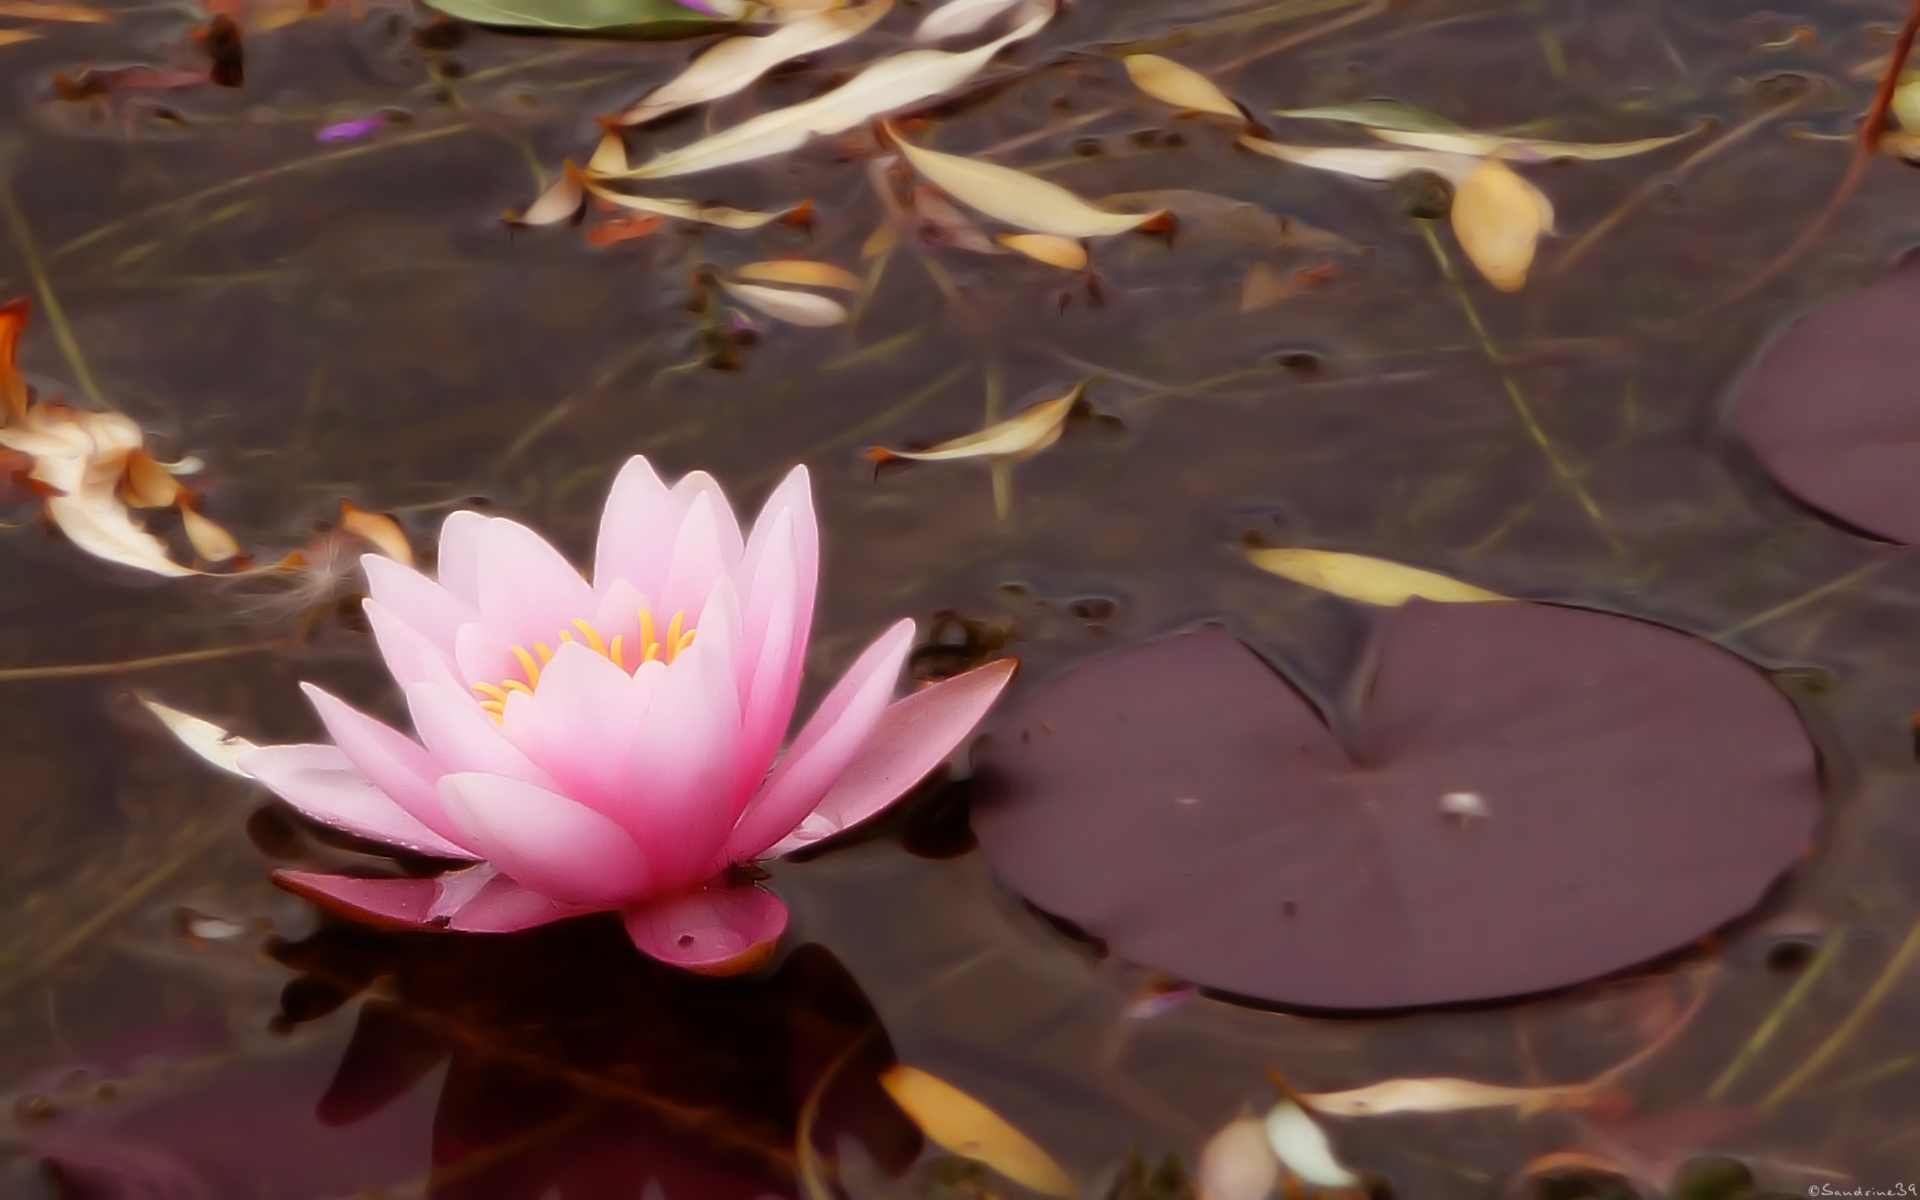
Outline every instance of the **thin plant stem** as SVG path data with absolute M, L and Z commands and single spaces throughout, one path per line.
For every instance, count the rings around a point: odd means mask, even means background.
M 1420 228 L 1445 278 L 1452 288 L 1483 350 L 1498 376 L 1520 420 L 1557 475 L 1575 498 L 1597 530 L 1616 555 L 1624 555 L 1625 551 L 1605 513 L 1580 481 L 1577 474 L 1563 457 L 1538 419 L 1526 397 L 1509 373 L 1499 365 L 1501 356 L 1446 252 L 1434 232 L 1431 221 L 1420 221 Z
M 4 215 L 14 242 L 32 280 L 57 343 L 82 389 L 95 406 L 103 409 L 112 408 L 105 400 L 90 371 L 39 254 L 29 225 L 13 191 L 10 180 L 0 175 L 0 214 Z
M 1895 559 L 1887 558 L 1874 562 L 1811 590 L 1795 598 L 1743 620 L 1712 635 L 1709 640 L 1722 644 L 1740 634 L 1788 615 L 1818 600 L 1858 583 L 1888 566 Z
M 1832 930 L 1812 961 L 1808 964 L 1787 994 L 1782 998 L 1708 1090 L 1707 1099 L 1718 1102 L 1777 1034 L 1791 1016 L 1800 1006 L 1837 957 L 1844 940 L 1844 926 Z
M 1755 1109 L 1761 1114 L 1769 1114 L 1820 1071 L 1862 1028 L 1888 996 L 1920 952 L 1920 920 L 1916 922 L 1879 976 L 1851 1012 L 1797 1069 L 1763 1098 Z
M 111 662 L 0 669 L 0 683 L 124 674 L 134 672 L 229 658 L 281 649 L 291 644 L 286 638 L 261 642 L 160 655 Z

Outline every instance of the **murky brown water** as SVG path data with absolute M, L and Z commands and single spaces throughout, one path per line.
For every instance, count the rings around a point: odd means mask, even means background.
M 712 180 L 739 207 L 814 199 L 816 228 L 663 233 L 602 251 L 559 229 L 507 233 L 498 217 L 537 194 L 534 174 L 591 145 L 592 120 L 679 69 L 686 46 L 468 34 L 423 50 L 420 12 L 345 9 L 247 39 L 247 84 L 55 100 L 53 69 L 193 61 L 187 14 L 147 5 L 0 49 L 0 169 L 30 236 L 0 241 L 0 293 L 41 303 L 21 364 L 42 390 L 95 391 L 173 451 L 203 458 L 207 511 L 264 556 L 306 543 L 342 500 L 397 513 L 422 542 L 446 508 L 483 500 L 584 556 L 606 483 L 627 454 L 712 472 L 750 509 L 793 461 L 813 467 L 826 551 L 810 678 L 816 695 L 887 619 L 951 610 L 1009 636 L 1029 686 L 1098 648 L 1218 617 L 1318 691 L 1337 687 L 1365 632 L 1353 607 L 1252 570 L 1234 548 L 1246 534 L 1415 562 L 1502 592 L 1643 616 L 1721 641 L 1784 677 L 1826 753 L 1832 812 L 1816 853 L 1754 921 L 1688 964 L 1515 1005 L 1357 1020 L 1296 1017 L 1198 997 L 1150 1019 L 1127 1016 L 1148 974 L 1067 939 L 993 880 L 966 845 L 941 796 L 855 843 L 773 871 L 800 947 L 775 977 L 682 994 L 593 927 L 480 946 L 333 930 L 265 881 L 269 861 L 341 861 L 253 790 L 192 760 L 128 698 L 134 688 L 263 741 L 307 740 L 318 730 L 294 684 L 308 678 L 392 718 L 402 714 L 369 639 L 324 596 L 240 581 L 152 579 L 90 560 L 44 530 L 16 491 L 0 547 L 0 1080 L 8 1195 L 635 1197 L 653 1173 L 668 1198 L 794 1193 L 793 1129 L 807 1092 L 829 1071 L 820 1137 L 852 1195 L 972 1195 L 1013 1186 L 948 1165 L 912 1169 L 916 1135 L 870 1086 L 890 1053 L 985 1098 L 1104 1196 L 1133 1152 L 1187 1155 L 1243 1106 L 1270 1104 L 1269 1067 L 1317 1090 L 1430 1074 L 1515 1084 L 1580 1081 L 1629 1056 L 1710 987 L 1701 1016 L 1603 1106 L 1520 1117 L 1508 1110 L 1330 1122 L 1342 1158 L 1408 1196 L 1493 1196 L 1536 1156 L 1575 1149 L 1655 1173 L 1699 1153 L 1741 1155 L 1767 1188 L 1894 1186 L 1920 1161 L 1920 977 L 1901 978 L 1824 1066 L 1762 1106 L 1856 1010 L 1920 911 L 1920 804 L 1908 713 L 1920 705 L 1920 565 L 1807 513 L 1776 490 L 1724 429 L 1729 386 L 1766 335 L 1792 314 L 1873 280 L 1920 232 L 1914 174 L 1882 161 L 1825 238 L 1757 293 L 1736 295 L 1816 214 L 1842 173 L 1898 8 L 1413 1 L 1214 75 L 1256 111 L 1392 95 L 1482 129 L 1539 122 L 1544 136 L 1616 140 L 1718 125 L 1659 155 L 1534 170 L 1560 215 L 1526 292 L 1466 289 L 1503 361 L 1493 365 L 1399 191 L 1260 160 L 1134 92 L 1109 50 L 1189 28 L 1181 60 L 1208 69 L 1355 10 L 1341 5 L 1082 4 L 1015 52 L 1011 86 L 940 118 L 943 149 L 1000 148 L 1086 195 L 1182 187 L 1244 199 L 1349 241 L 1352 249 L 1264 245 L 1206 221 L 1098 245 L 1099 294 L 1041 264 L 932 247 L 897 252 L 853 324 L 821 330 L 770 325 L 722 371 L 690 301 L 696 267 L 798 253 L 853 267 L 880 214 L 853 136 Z M 1015 471 L 1012 514 L 997 520 L 986 470 L 936 464 L 875 474 L 862 450 L 947 438 L 1097 370 L 1096 418 Z M 896 13 L 878 32 L 718 105 L 712 127 L 803 97 L 905 37 L 914 15 Z M 259 644 L 256 652 L 123 674 L 17 679 L 4 672 Z M 1256 313 L 1237 312 L 1253 260 L 1284 274 L 1331 264 L 1332 280 Z M 1809 968 L 1783 937 L 1838 948 L 1737 1078 L 1712 1089 Z M 319 145 L 317 128 L 383 108 L 405 115 L 361 142 Z M 1644 187 L 1648 201 L 1561 271 L 1570 248 Z M 1775 116 L 1682 175 L 1688 154 L 1769 110 Z M 1503 371 L 1569 471 L 1563 479 L 1516 411 Z M 678 146 L 710 117 L 702 112 L 641 138 Z M 55 339 L 44 284 L 66 312 L 76 356 Z M 327 1092 L 358 1021 L 353 1067 Z

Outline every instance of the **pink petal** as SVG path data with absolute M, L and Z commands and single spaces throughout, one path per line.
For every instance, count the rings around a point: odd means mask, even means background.
M 744 624 L 742 663 L 750 673 L 742 686 L 742 737 L 736 782 L 735 809 L 741 811 L 765 780 L 789 728 L 800 681 L 806 629 L 794 619 L 797 600 L 797 549 L 792 533 L 792 514 L 783 511 L 774 522 L 777 531 L 754 576 Z
M 626 580 L 620 578 L 601 592 L 591 623 L 610 647 L 617 636 L 624 639 L 623 661 L 631 665 L 640 653 L 640 610 L 650 607 L 647 596 Z
M 482 623 L 476 622 L 461 627 L 455 636 L 453 658 L 460 681 L 469 687 L 481 683 L 489 683 L 497 686 L 510 679 L 530 683 L 525 670 L 511 650 L 511 643 L 502 635 Z
M 448 515 L 443 524 L 438 550 L 437 577 L 441 587 L 469 606 L 477 609 L 479 601 L 479 564 L 480 546 L 490 521 L 486 516 L 470 511 L 457 511 Z
M 472 853 L 436 833 L 410 815 L 358 771 L 339 748 L 319 744 L 259 747 L 240 756 L 239 766 L 303 814 L 332 827 L 411 852 L 445 857 L 474 858 Z
M 370 879 L 324 874 L 281 870 L 273 872 L 272 879 L 275 884 L 336 914 L 382 927 L 414 929 L 432 928 L 430 910 L 439 888 L 434 879 Z
M 649 892 L 649 865 L 632 838 L 610 819 L 556 793 L 512 778 L 480 773 L 461 773 L 446 776 L 439 782 L 443 804 L 471 842 L 505 874 L 528 888 L 566 904 L 615 906 Z
M 396 616 L 377 600 L 367 599 L 362 605 L 383 658 L 395 680 L 403 686 L 430 678 L 432 674 L 424 664 L 430 657 L 444 664 L 451 661 L 448 650 L 438 646 Z
M 818 529 L 811 497 L 809 474 L 804 466 L 796 466 L 768 498 L 756 520 L 742 556 L 738 575 L 743 596 L 751 595 L 756 585 L 759 566 L 772 545 L 791 535 L 796 550 L 798 591 L 796 609 L 803 627 L 809 623 L 815 600 L 819 553 Z M 788 512 L 792 523 L 790 533 L 775 537 L 779 515 Z M 749 620 L 749 637 L 758 634 Z
M 594 588 L 602 597 L 618 580 L 624 580 L 646 595 L 659 595 L 664 584 L 678 524 L 679 507 L 645 458 L 637 456 L 628 461 L 615 479 L 603 512 L 595 554 Z
M 563 794 L 617 820 L 625 797 L 633 792 L 632 747 L 653 690 L 583 644 L 564 644 L 550 664 L 543 669 L 537 694 L 523 706 L 515 702 L 511 737 L 527 748 L 531 758 L 557 781 Z M 517 738 L 522 710 L 526 713 L 527 740 Z
M 789 920 L 786 908 L 777 897 L 754 886 L 729 888 L 717 881 L 704 888 L 683 892 L 630 909 L 625 915 L 628 932 L 638 949 L 664 963 L 707 974 L 735 974 L 755 969 L 769 958 Z
M 721 527 L 712 493 L 703 490 L 695 492 L 691 506 L 680 524 L 661 595 L 661 612 L 655 615 L 664 621 L 676 612 L 697 610 L 710 593 L 715 582 L 727 574 L 731 566 L 721 539 Z
M 439 681 L 409 685 L 405 690 L 415 727 L 442 772 L 480 772 L 509 776 L 550 790 L 558 785 L 515 746 L 470 693 L 462 693 L 453 682 Z
M 867 649 L 828 695 L 750 805 L 726 842 L 729 861 L 747 861 L 792 832 L 815 807 L 861 750 L 884 712 L 915 634 L 914 622 L 902 619 Z
M 413 818 L 450 842 L 462 844 L 463 838 L 441 807 L 435 783 L 444 770 L 428 751 L 402 733 L 361 712 L 311 684 L 300 685 L 336 744 L 361 775 Z
M 506 519 L 492 519 L 481 544 L 479 568 L 480 608 L 483 624 L 509 644 L 530 648 L 540 641 L 557 648 L 561 631 L 573 629 L 572 622 L 594 612 L 592 591 L 576 569 L 553 547 L 528 528 Z
M 563 904 L 530 889 L 505 876 L 495 876 L 470 899 L 453 913 L 449 927 L 455 931 L 482 933 L 508 933 L 595 911 L 604 911 L 593 907 Z
M 799 829 L 774 846 L 770 853 L 779 856 L 850 827 L 880 812 L 939 765 L 979 722 L 1013 676 L 1018 663 L 1004 659 L 922 689 L 887 707 L 864 746 Z
M 451 654 L 455 635 L 460 626 L 479 618 L 472 607 L 417 571 L 382 555 L 363 555 L 359 563 L 368 577 L 372 599 L 382 605 L 401 621 L 439 648 L 443 654 Z
M 725 841 L 732 820 L 731 795 L 739 716 L 724 639 L 709 641 L 702 636 L 660 675 L 660 684 L 634 742 L 633 771 L 637 789 L 622 822 L 646 848 L 658 871 L 661 889 L 684 886 L 702 878 Z
M 726 571 L 730 574 L 738 568 L 742 558 L 744 546 L 738 523 L 731 506 L 717 480 L 706 471 L 693 471 L 678 481 L 670 491 L 677 508 L 678 519 L 673 522 L 676 526 L 682 524 L 698 499 L 703 496 L 707 498 L 715 516 L 720 548 Z

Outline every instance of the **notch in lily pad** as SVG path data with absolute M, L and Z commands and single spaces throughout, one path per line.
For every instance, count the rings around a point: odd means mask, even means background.
M 1415 595 L 1380 613 L 1371 643 L 1337 702 L 1316 708 L 1283 674 L 1221 626 L 1208 625 L 1093 658 L 1056 678 L 995 724 L 977 761 L 973 829 L 999 876 L 1034 905 L 1105 942 L 1116 954 L 1222 992 L 1307 1010 L 1376 1010 L 1501 999 L 1557 989 L 1640 965 L 1676 950 L 1751 910 L 1806 850 L 1821 811 L 1814 750 L 1793 708 L 1757 669 L 1705 641 L 1635 619 L 1521 601 L 1440 603 Z

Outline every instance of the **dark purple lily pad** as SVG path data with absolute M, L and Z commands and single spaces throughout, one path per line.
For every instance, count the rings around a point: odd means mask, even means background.
M 1908 544 L 1920 543 L 1920 336 L 1920 254 L 1909 254 L 1883 281 L 1798 319 L 1766 350 L 1749 373 L 1738 397 L 1737 428 L 1776 480 L 1806 503 L 1868 533 Z
M 1299 1008 L 1377 1009 L 1493 999 L 1547 990 L 1614 972 L 1674 950 L 1749 910 L 1806 848 L 1821 809 L 1814 751 L 1792 707 L 1758 670 L 1699 639 L 1626 618 L 1526 603 L 1442 604 L 1416 601 L 1386 614 L 1336 732 L 1269 664 L 1220 627 L 1205 627 L 1097 657 L 1060 676 L 997 724 L 979 756 L 973 826 L 996 871 L 1033 904 L 1104 940 L 1120 955 L 1213 988 Z

